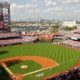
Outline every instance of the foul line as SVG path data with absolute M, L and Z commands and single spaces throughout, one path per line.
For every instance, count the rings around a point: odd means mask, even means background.
M 28 73 L 27 73 L 22 76 L 25 76 L 36 73 L 42 71 L 52 68 L 53 68 L 59 65 L 58 63 L 56 66 L 49 67 L 41 69 Z
M 9 74 L 12 79 L 13 79 L 14 75 L 15 76 L 11 71 L 6 65 L 5 63 L 1 63 L 2 67 L 4 67 L 4 68 Z

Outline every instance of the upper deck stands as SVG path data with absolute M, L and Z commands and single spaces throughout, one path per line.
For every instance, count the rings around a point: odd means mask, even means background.
M 73 47 L 77 47 L 80 48 L 80 41 L 76 41 L 70 40 L 65 40 L 67 41 L 63 41 L 62 44 L 65 44 Z
M 25 42 L 24 38 L 19 35 L 15 33 L 0 33 L 0 44 L 1 46 L 6 45 L 15 44 L 20 43 L 24 43 Z
M 0 33 L 0 38 L 4 38 L 11 37 L 20 36 L 18 34 L 14 33 Z

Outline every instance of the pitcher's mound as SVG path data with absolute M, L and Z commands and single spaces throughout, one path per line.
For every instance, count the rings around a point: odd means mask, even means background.
M 19 67 L 22 69 L 27 69 L 29 67 L 27 65 L 23 65 Z

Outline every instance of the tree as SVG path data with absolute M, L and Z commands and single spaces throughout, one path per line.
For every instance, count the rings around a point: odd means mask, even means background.
M 70 27 L 67 26 L 63 28 L 63 29 L 68 31 L 73 30 L 78 28 L 76 26 Z
M 51 33 L 55 32 L 59 32 L 58 31 L 61 25 L 60 23 L 56 22 L 52 27 Z

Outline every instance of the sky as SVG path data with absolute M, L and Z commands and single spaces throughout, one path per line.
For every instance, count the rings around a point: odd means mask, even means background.
M 0 0 L 1 1 L 8 1 L 10 3 L 11 7 L 10 6 L 11 12 L 11 19 L 14 20 L 24 20 L 35 19 L 33 20 L 38 19 L 52 19 L 67 20 L 80 20 L 80 0 Z

